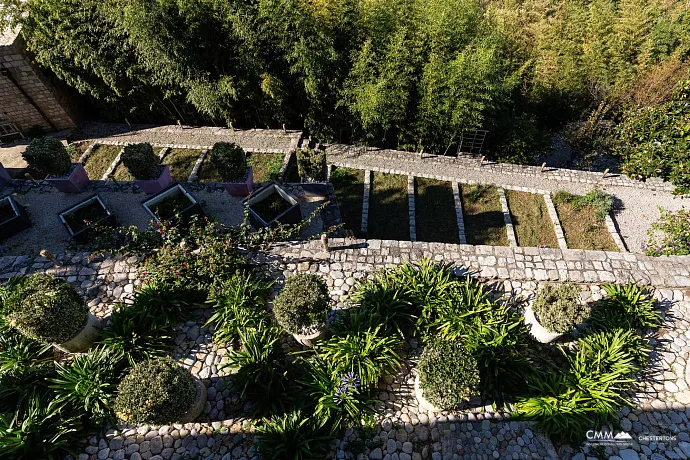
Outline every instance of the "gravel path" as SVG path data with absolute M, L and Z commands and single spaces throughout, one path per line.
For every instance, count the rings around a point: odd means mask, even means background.
M 500 186 L 527 187 L 554 192 L 563 190 L 576 194 L 584 194 L 593 188 L 593 184 L 555 180 L 537 176 L 528 176 L 512 174 L 504 174 L 493 172 L 489 174 L 457 164 L 442 163 L 432 158 L 421 160 L 418 155 L 411 155 L 409 160 L 399 159 L 393 160 L 379 156 L 373 151 L 360 154 L 356 156 L 340 154 L 337 150 L 327 148 L 329 163 L 347 162 L 348 166 L 360 169 L 395 169 L 397 173 L 408 175 L 423 175 L 441 176 L 465 182 L 472 181 Z M 652 223 L 660 217 L 658 206 L 676 212 L 684 206 L 690 207 L 690 202 L 686 199 L 679 198 L 670 193 L 645 189 L 604 184 L 600 188 L 615 197 L 617 204 L 613 217 L 620 230 L 621 235 L 630 252 L 642 252 L 641 245 L 647 241 L 647 233 Z

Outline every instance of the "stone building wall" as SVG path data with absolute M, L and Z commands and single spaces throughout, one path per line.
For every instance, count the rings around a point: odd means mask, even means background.
M 74 118 L 60 102 L 57 92 L 53 86 L 37 67 L 32 64 L 26 55 L 24 41 L 16 32 L 6 32 L 0 34 L 0 72 L 7 69 L 16 82 L 28 96 L 40 109 L 38 110 L 7 75 L 0 74 L 0 121 L 13 121 L 22 131 L 26 131 L 33 127 L 37 126 L 47 130 L 70 128 L 76 126 Z

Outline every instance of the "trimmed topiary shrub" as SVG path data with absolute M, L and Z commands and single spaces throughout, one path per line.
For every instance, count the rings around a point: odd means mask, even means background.
M 42 342 L 59 344 L 67 342 L 76 336 L 85 326 L 88 316 L 89 310 L 81 296 L 65 281 L 48 274 L 35 274 L 28 277 L 16 278 L 11 279 L 2 289 L 2 310 L 9 324 L 26 336 Z
M 121 158 L 122 162 L 132 176 L 137 180 L 153 180 L 158 178 L 160 174 L 160 164 L 158 156 L 154 152 L 150 143 L 138 143 L 136 144 L 130 144 L 125 146 Z
M 279 324 L 287 331 L 293 334 L 300 334 L 306 329 L 326 322 L 329 305 L 329 291 L 324 281 L 320 276 L 313 274 L 298 274 L 287 279 L 284 288 L 275 299 L 273 303 L 273 311 Z
M 234 143 L 222 142 L 217 142 L 213 147 L 210 157 L 210 163 L 218 172 L 224 182 L 241 182 L 245 180 L 247 176 L 247 162 L 246 155 L 243 149 Z
M 114 407 L 117 416 L 125 422 L 132 423 L 167 424 L 181 420 L 187 413 L 193 405 L 196 397 L 196 385 L 194 379 L 190 373 L 169 358 L 145 361 L 135 365 L 119 385 Z
M 436 407 L 443 409 L 454 409 L 458 404 L 467 399 L 478 390 L 479 380 L 479 373 L 476 361 L 460 341 L 450 341 L 439 338 L 435 338 L 428 343 L 421 355 L 418 366 L 419 379 L 423 397 Z
M 537 293 L 532 306 L 540 324 L 549 331 L 555 333 L 566 333 L 571 332 L 576 325 L 587 319 L 591 311 L 591 307 L 580 301 L 580 295 L 581 291 L 580 287 L 572 283 L 565 283 L 558 285 L 548 285 L 541 288 Z
M 304 180 L 310 180 L 316 182 L 326 182 L 326 156 L 325 152 L 321 150 L 303 149 L 297 151 L 297 159 L 299 175 Z
M 51 175 L 49 176 L 60 177 L 65 176 L 70 170 L 72 166 L 72 161 L 66 147 L 58 139 L 51 137 L 42 137 L 31 141 L 22 155 L 24 160 L 26 161 L 31 169 L 35 169 L 38 173 L 44 176 Z

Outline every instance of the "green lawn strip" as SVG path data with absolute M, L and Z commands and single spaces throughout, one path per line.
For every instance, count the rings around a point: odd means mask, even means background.
M 590 205 L 584 206 L 578 206 L 568 201 L 566 195 L 557 194 L 552 197 L 566 240 L 569 249 L 574 249 L 619 251 L 603 219 L 597 219 L 594 207 Z
M 361 230 L 362 213 L 364 186 L 364 171 L 345 168 L 334 168 L 330 179 L 334 186 L 340 213 L 346 229 L 358 234 Z
M 78 143 L 70 144 L 68 150 L 70 154 L 73 162 L 78 162 L 83 153 L 87 150 L 90 145 L 88 142 Z
M 451 183 L 432 179 L 418 178 L 416 179 L 415 196 L 416 240 L 430 242 L 459 243 L 459 236 L 457 224 L 457 217 Z
M 284 154 L 268 153 L 250 153 L 248 156 L 248 164 L 253 168 L 253 178 L 254 182 L 267 182 L 279 179 L 280 171 L 281 170 L 284 158 Z
M 217 170 L 210 161 L 210 151 L 201 166 L 198 177 L 199 182 L 222 182 L 222 179 L 219 174 Z
M 177 181 L 187 181 L 198 159 L 203 151 L 196 149 L 172 148 L 163 159 L 163 163 L 169 165 L 172 178 Z
M 399 240 L 409 240 L 409 210 L 407 190 L 407 176 L 374 172 L 371 186 L 369 208 L 368 237 L 374 239 Z
M 502 209 L 497 189 L 493 186 L 473 185 L 461 185 L 461 192 L 465 229 L 468 244 L 477 245 L 509 246 Z
M 547 210 L 546 204 L 542 195 L 516 191 L 512 190 L 506 190 L 506 196 L 516 234 L 517 242 L 520 247 L 534 247 L 545 246 L 551 248 L 558 248 L 558 245 L 552 221 Z
M 91 153 L 85 161 L 84 167 L 90 180 L 100 180 L 103 175 L 108 169 L 123 147 L 119 145 L 104 145 L 100 144 L 95 146 Z
M 122 162 L 120 162 L 113 173 L 112 178 L 118 181 L 131 181 L 135 179 L 129 172 L 125 166 Z M 154 153 L 158 156 L 163 148 L 158 148 L 154 147 Z

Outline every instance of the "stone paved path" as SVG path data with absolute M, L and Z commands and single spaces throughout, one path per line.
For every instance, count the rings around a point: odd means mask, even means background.
M 497 186 L 524 187 L 551 192 L 563 190 L 576 194 L 585 194 L 596 185 L 618 199 L 618 208 L 614 213 L 614 217 L 626 245 L 631 252 L 642 252 L 641 245 L 647 241 L 647 232 L 651 224 L 659 218 L 658 206 L 674 211 L 688 205 L 687 201 L 676 197 L 670 191 L 674 188 L 669 184 L 654 180 L 644 183 L 633 181 L 623 176 L 611 176 L 604 178 L 602 173 L 595 173 L 573 170 L 548 170 L 542 174 L 539 167 L 500 164 L 480 165 L 478 159 L 459 159 L 447 157 L 421 157 L 420 154 L 386 150 L 362 150 L 355 147 L 342 145 L 327 145 L 326 149 L 329 163 L 345 167 L 435 178 L 449 181 L 492 184 Z

